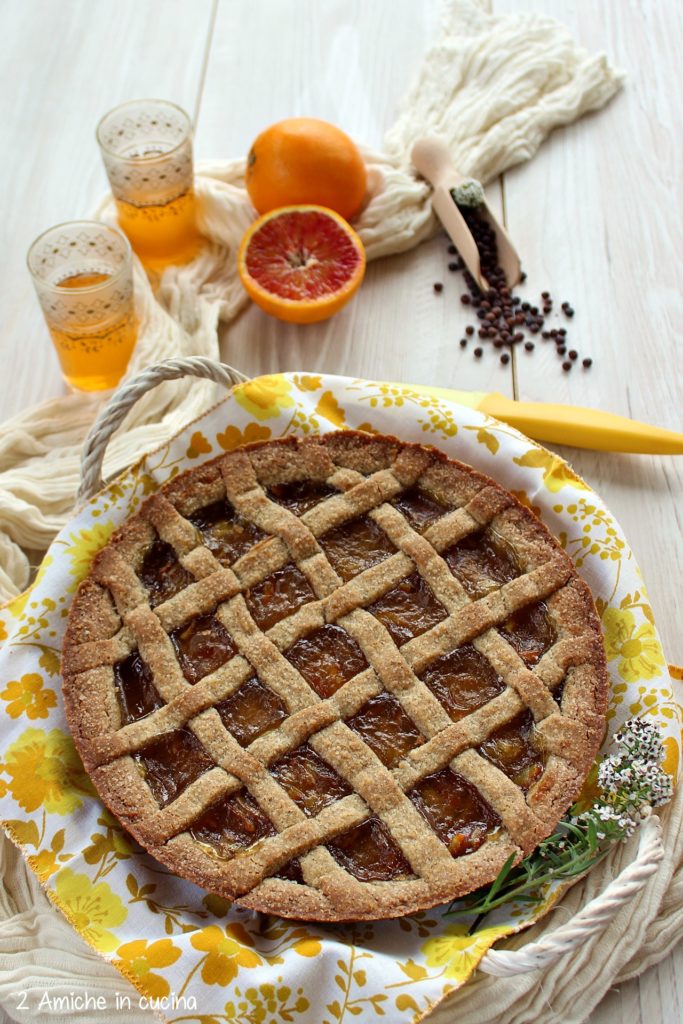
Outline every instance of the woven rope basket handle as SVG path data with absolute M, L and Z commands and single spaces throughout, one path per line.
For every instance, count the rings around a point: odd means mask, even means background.
M 182 359 L 170 359 L 151 365 L 130 382 L 117 390 L 108 404 L 102 411 L 90 431 L 85 441 L 81 458 L 81 482 L 77 498 L 79 504 L 89 499 L 102 487 L 101 471 L 106 447 L 111 437 L 121 424 L 128 412 L 140 397 L 164 381 L 190 376 L 212 380 L 229 388 L 249 378 L 233 367 L 204 357 L 189 357 Z
M 660 819 L 651 813 L 641 827 L 638 852 L 635 860 L 613 879 L 602 893 L 591 901 L 569 921 L 538 941 L 529 943 L 522 949 L 511 951 L 488 950 L 478 967 L 486 973 L 500 977 L 506 977 L 546 968 L 553 965 L 564 955 L 577 949 L 591 937 L 599 933 L 612 918 L 643 888 L 647 881 L 656 871 L 664 855 Z
M 501 977 L 526 973 L 548 967 L 598 933 L 644 886 L 657 869 L 664 853 L 659 817 L 650 814 L 642 825 L 637 857 L 602 892 L 569 921 L 541 940 L 527 944 L 523 949 L 507 951 L 489 950 L 478 966 L 485 973 Z M 171 359 L 152 365 L 132 381 L 118 390 L 98 418 L 85 441 L 81 463 L 81 484 L 78 496 L 78 502 L 86 501 L 102 487 L 101 468 L 107 443 L 137 399 L 163 381 L 189 376 L 210 379 L 229 388 L 249 378 L 231 366 L 201 357 L 190 357 L 183 359 Z

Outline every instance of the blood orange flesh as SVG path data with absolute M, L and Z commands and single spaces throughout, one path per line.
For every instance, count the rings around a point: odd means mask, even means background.
M 349 300 L 361 282 L 365 266 L 365 254 L 361 241 L 351 227 L 335 212 L 322 207 L 303 206 L 282 208 L 265 215 L 254 224 L 243 240 L 239 257 L 239 269 L 243 284 L 255 302 L 268 312 L 278 317 L 296 322 L 311 322 L 329 317 Z

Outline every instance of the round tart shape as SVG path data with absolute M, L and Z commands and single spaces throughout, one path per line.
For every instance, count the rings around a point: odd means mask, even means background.
M 524 857 L 550 832 L 578 794 L 597 753 L 605 727 L 607 676 L 600 628 L 590 592 L 561 547 L 531 512 L 491 479 L 433 449 L 382 436 L 343 431 L 318 437 L 280 439 L 237 449 L 173 479 L 147 500 L 99 552 L 72 605 L 62 655 L 66 713 L 76 746 L 102 799 L 141 845 L 177 874 L 252 909 L 288 917 L 326 921 L 378 919 L 413 913 L 456 898 L 492 881 L 511 853 Z

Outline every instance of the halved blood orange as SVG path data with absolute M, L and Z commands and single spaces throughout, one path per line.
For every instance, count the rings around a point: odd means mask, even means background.
M 364 276 L 366 260 L 363 244 L 356 233 L 344 219 L 331 209 L 312 205 L 281 207 L 269 212 L 254 222 L 243 238 L 238 255 L 238 270 L 243 285 L 254 302 L 270 315 L 295 323 L 312 323 L 328 318 L 344 306 L 357 290 Z

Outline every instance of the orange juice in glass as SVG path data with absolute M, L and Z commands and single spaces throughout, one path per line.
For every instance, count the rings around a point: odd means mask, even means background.
M 56 226 L 40 235 L 28 251 L 28 266 L 61 366 L 63 376 L 72 387 L 86 391 L 106 390 L 115 387 L 125 371 L 137 337 L 137 325 L 134 308 L 131 251 L 128 241 L 119 231 L 98 222 L 78 221 Z
M 198 252 L 202 239 L 195 225 L 195 205 L 192 144 L 192 124 L 188 115 L 173 103 L 159 100 L 141 100 L 122 104 L 104 116 L 97 127 L 97 137 L 117 209 L 118 222 L 143 264 L 156 271 L 167 265 L 187 262 Z

